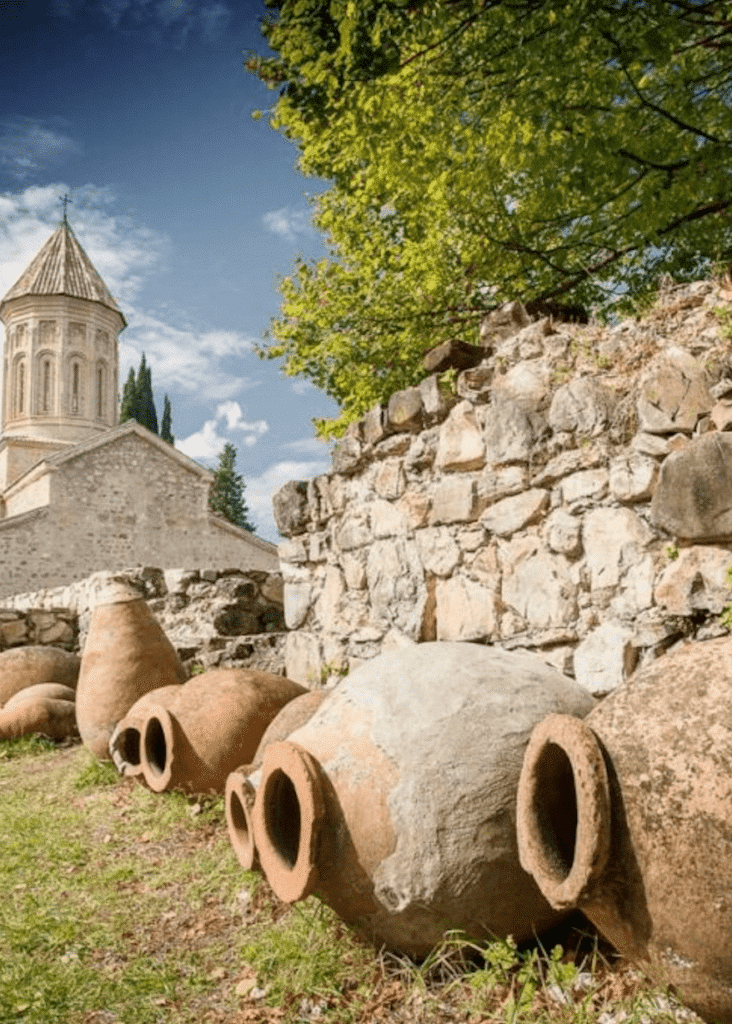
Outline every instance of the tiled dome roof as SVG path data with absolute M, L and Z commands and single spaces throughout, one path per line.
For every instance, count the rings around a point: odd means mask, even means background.
M 50 237 L 21 276 L 0 301 L 0 314 L 5 303 L 12 299 L 28 295 L 64 295 L 98 302 L 122 315 L 117 304 L 66 221 Z

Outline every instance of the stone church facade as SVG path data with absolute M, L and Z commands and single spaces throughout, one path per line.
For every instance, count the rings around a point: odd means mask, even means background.
M 214 475 L 133 420 L 117 427 L 118 336 L 126 325 L 122 313 L 65 219 L 0 303 L 0 318 L 5 326 L 0 454 L 0 596 L 64 585 L 98 570 L 115 570 L 133 566 L 234 568 L 277 571 L 276 547 L 210 513 L 208 494 Z

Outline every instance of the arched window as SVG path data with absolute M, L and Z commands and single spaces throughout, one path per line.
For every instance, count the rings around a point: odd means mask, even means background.
M 16 366 L 15 409 L 16 415 L 23 415 L 25 411 L 26 399 L 26 374 L 25 359 L 19 359 Z
M 80 366 L 78 362 L 73 362 L 71 369 L 71 414 L 78 414 L 80 410 Z
M 42 412 L 47 414 L 52 411 L 52 370 L 50 358 L 45 358 L 42 363 L 42 383 L 41 406 Z
M 97 366 L 96 384 L 97 412 L 97 418 L 101 420 L 104 416 L 105 375 L 104 364 L 100 363 Z

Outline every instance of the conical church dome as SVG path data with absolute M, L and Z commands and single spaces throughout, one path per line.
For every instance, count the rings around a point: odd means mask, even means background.
M 74 234 L 68 222 L 64 222 L 49 238 L 21 276 L 0 301 L 0 317 L 6 302 L 23 296 L 62 295 L 98 302 L 123 316 L 117 304 Z

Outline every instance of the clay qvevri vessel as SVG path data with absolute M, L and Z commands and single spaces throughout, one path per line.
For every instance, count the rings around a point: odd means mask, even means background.
M 467 643 L 426 643 L 383 654 L 362 666 L 331 691 L 307 723 L 284 741 L 269 745 L 265 751 L 253 812 L 254 841 L 263 871 L 278 897 L 290 903 L 315 893 L 370 941 L 418 958 L 427 954 L 449 929 L 460 929 L 475 941 L 498 935 L 525 939 L 560 920 L 519 864 L 515 833 L 515 795 L 525 747 L 533 725 L 553 710 L 585 715 L 595 703 L 587 692 L 533 655 L 512 653 Z
M 133 587 L 113 582 L 101 591 L 92 612 L 88 633 L 82 656 L 77 695 L 77 720 L 82 741 L 99 759 L 110 759 L 109 742 L 113 729 L 141 696 L 155 689 L 184 682 L 186 674 L 175 650 L 166 637 L 146 602 Z
M 0 653 L 0 706 L 5 705 L 16 693 L 25 688 L 37 684 L 51 681 L 61 683 L 76 690 L 79 674 L 80 662 L 77 656 L 59 648 L 39 645 L 13 648 Z
M 75 702 L 76 696 L 75 689 L 61 683 L 49 682 L 44 682 L 27 687 L 19 691 L 4 705 L 3 709 L 14 707 L 21 702 L 43 698 L 48 698 Z
M 556 714 L 536 727 L 526 752 L 517 799 L 518 835 L 521 863 L 533 875 L 547 899 L 556 909 L 580 908 L 617 949 L 644 969 L 655 982 L 673 985 L 681 999 L 707 1020 L 732 1022 L 732 640 L 725 638 L 686 645 L 639 670 L 628 682 L 612 693 L 582 722 Z
M 59 740 L 78 735 L 74 703 L 71 701 L 42 697 L 33 700 L 23 701 L 13 707 L 0 709 L 0 740 L 14 739 L 26 735 L 41 734 L 55 740 Z
M 227 777 L 225 788 L 225 806 L 227 827 L 231 844 L 242 867 L 246 870 L 259 870 L 259 863 L 254 845 L 252 820 L 251 816 L 256 791 L 249 778 L 260 768 L 266 748 L 273 743 L 284 739 L 307 722 L 318 708 L 329 691 L 319 689 L 306 691 L 287 703 L 274 718 L 263 735 L 251 764 L 241 766 Z
M 168 687 L 164 687 L 154 690 L 137 700 L 127 714 L 117 724 L 111 734 L 109 742 L 109 755 L 120 773 L 128 777 L 137 777 L 140 781 L 144 781 L 140 752 L 141 746 L 141 730 L 151 708 L 160 706 L 161 701 L 164 702 L 169 691 L 176 691 L 180 684 L 173 684 Z
M 177 788 L 196 793 L 223 792 L 228 774 L 239 765 L 251 761 L 267 726 L 286 703 L 305 691 L 303 687 L 281 676 L 252 670 L 231 668 L 213 670 L 194 677 L 175 692 L 169 692 L 159 701 L 152 702 L 141 728 L 140 758 L 145 781 L 152 790 L 159 792 Z

